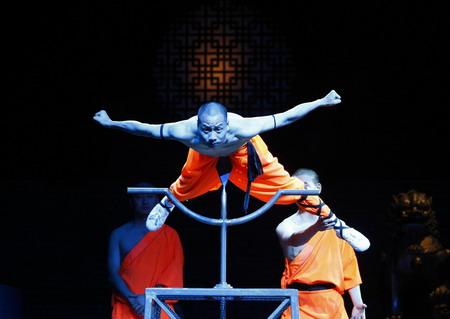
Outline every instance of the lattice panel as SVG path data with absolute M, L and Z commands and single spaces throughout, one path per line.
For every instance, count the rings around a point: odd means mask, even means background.
M 177 119 L 183 119 L 196 114 L 199 106 L 209 101 L 216 101 L 222 103 L 231 111 L 246 116 L 255 116 L 273 113 L 277 107 L 285 107 L 289 91 L 289 85 L 294 73 L 292 57 L 286 45 L 282 42 L 279 34 L 270 27 L 271 23 L 269 17 L 247 7 L 222 3 L 215 5 L 205 5 L 195 11 L 186 13 L 177 23 L 172 25 L 164 37 L 158 51 L 154 67 L 154 80 L 159 101 Z

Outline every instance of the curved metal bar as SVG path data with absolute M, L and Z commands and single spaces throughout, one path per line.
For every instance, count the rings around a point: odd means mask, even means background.
M 142 193 L 163 194 L 167 196 L 174 205 L 184 213 L 196 220 L 203 223 L 216 226 L 221 226 L 225 222 L 227 222 L 227 220 L 208 218 L 194 212 L 188 208 L 183 204 L 166 188 L 146 188 L 132 187 L 128 189 L 128 193 L 133 194 Z
M 272 198 L 260 208 L 252 213 L 248 214 L 248 215 L 233 219 L 216 219 L 203 216 L 192 211 L 183 204 L 170 192 L 168 188 L 155 188 L 133 187 L 128 187 L 128 193 L 131 194 L 144 193 L 163 194 L 167 196 L 174 205 L 184 213 L 196 220 L 203 223 L 216 226 L 220 226 L 225 222 L 229 226 L 243 224 L 256 218 L 263 214 L 271 208 L 281 196 L 288 195 L 320 195 L 320 190 L 308 190 L 304 189 L 300 190 L 286 189 L 279 189 Z
M 252 213 L 235 219 L 227 220 L 229 226 L 237 225 L 245 223 L 254 219 L 265 213 L 267 211 L 276 203 L 281 196 L 288 195 L 319 195 L 321 191 L 317 190 L 309 190 L 301 189 L 303 190 L 283 189 L 279 189 L 271 199 L 260 208 Z

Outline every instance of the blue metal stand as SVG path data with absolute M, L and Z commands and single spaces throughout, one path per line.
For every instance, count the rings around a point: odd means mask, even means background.
M 171 319 L 181 319 L 165 302 L 165 300 L 192 300 L 215 301 L 220 301 L 220 319 L 226 318 L 226 301 L 280 301 L 279 305 L 267 319 L 273 319 L 280 318 L 281 315 L 290 305 L 292 310 L 292 318 L 299 318 L 298 290 L 294 289 L 270 289 L 266 288 L 256 289 L 226 288 L 146 288 L 146 298 L 145 319 L 159 319 L 161 308 Z
M 227 202 L 226 185 L 228 180 L 229 174 L 221 175 L 222 186 L 221 209 L 221 219 L 207 218 L 192 211 L 179 201 L 175 197 L 167 188 L 140 188 L 132 187 L 128 188 L 128 193 L 150 193 L 166 195 L 174 205 L 184 213 L 200 222 L 221 227 L 221 247 L 220 282 L 213 288 L 146 288 L 146 296 L 145 319 L 159 319 L 161 309 L 173 319 L 179 319 L 177 315 L 163 300 L 216 300 L 220 301 L 221 319 L 226 319 L 226 300 L 277 301 L 283 301 L 268 318 L 270 319 L 279 318 L 284 310 L 291 306 L 291 310 L 292 318 L 299 318 L 298 301 L 297 289 L 240 289 L 232 288 L 226 280 L 227 227 L 242 224 L 252 220 L 263 214 L 271 208 L 278 200 L 281 196 L 288 195 L 319 195 L 321 191 L 315 190 L 278 190 L 274 196 L 267 203 L 257 210 L 250 214 L 234 219 L 227 219 Z

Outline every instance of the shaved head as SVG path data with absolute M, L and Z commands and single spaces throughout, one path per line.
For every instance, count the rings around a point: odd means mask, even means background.
M 322 186 L 319 180 L 319 176 L 318 175 L 314 170 L 306 168 L 300 168 L 292 175 L 297 178 L 304 182 L 305 186 L 305 189 L 315 189 L 322 190 Z
M 198 112 L 197 126 L 198 128 L 198 136 L 203 144 L 210 148 L 214 148 L 219 146 L 226 142 L 226 140 L 228 129 L 228 114 L 226 108 L 222 104 L 214 102 L 210 102 L 201 106 Z
M 198 117 L 200 121 L 204 118 L 207 117 L 211 117 L 222 116 L 226 123 L 227 119 L 227 110 L 224 105 L 221 104 L 216 102 L 210 102 L 201 106 L 198 111 Z
M 317 173 L 314 170 L 306 168 L 300 168 L 292 175 L 301 179 L 300 176 L 308 176 L 316 183 L 320 183 L 319 177 Z

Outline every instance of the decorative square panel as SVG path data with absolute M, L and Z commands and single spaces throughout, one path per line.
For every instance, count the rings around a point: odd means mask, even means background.
M 294 70 L 292 57 L 287 47 L 281 40 L 281 36 L 268 26 L 273 24 L 270 18 L 257 11 L 244 6 L 222 3 L 214 5 L 204 5 L 195 11 L 189 12 L 171 26 L 163 38 L 157 53 L 153 71 L 155 84 L 155 92 L 160 102 L 177 121 L 195 115 L 200 105 L 213 100 L 226 106 L 228 110 L 246 116 L 256 116 L 274 113 L 277 107 L 286 105 Z

